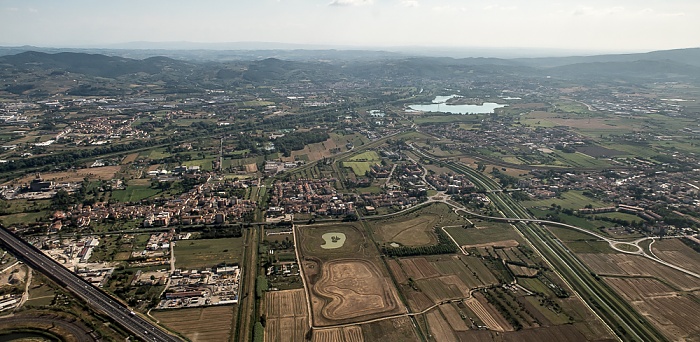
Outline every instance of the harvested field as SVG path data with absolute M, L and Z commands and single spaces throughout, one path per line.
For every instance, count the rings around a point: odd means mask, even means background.
M 437 239 L 433 231 L 435 223 L 440 219 L 437 215 L 426 214 L 408 220 L 398 221 L 391 221 L 391 223 L 381 225 L 381 228 L 377 229 L 377 234 L 383 242 L 395 242 L 407 246 L 415 246 L 432 245 L 437 243 Z
M 471 331 L 455 332 L 459 342 L 477 342 L 492 341 L 496 340 L 496 333 L 488 330 L 469 330 Z
M 392 274 L 393 274 L 394 278 L 398 284 L 407 284 L 408 282 L 408 278 L 406 274 L 402 269 L 398 262 L 393 259 L 389 259 L 388 258 L 387 263 Z
M 478 316 L 478 317 L 485 325 L 489 330 L 501 331 L 505 331 L 505 329 L 492 314 L 489 309 L 488 311 L 483 303 L 475 298 L 470 298 L 463 301 L 471 311 Z
M 362 325 L 363 336 L 365 341 L 417 341 L 419 340 L 411 320 L 407 316 L 394 319 L 381 321 Z
M 508 264 L 507 266 L 515 276 L 528 277 L 532 277 L 536 276 L 539 272 L 539 270 L 537 269 L 512 264 Z
M 559 326 L 542 327 L 531 329 L 526 329 L 514 332 L 507 332 L 503 334 L 503 342 L 530 342 L 553 341 L 560 341 L 575 342 L 579 341 L 583 342 L 588 340 L 582 333 L 578 331 L 574 325 L 557 325 Z
M 204 342 L 213 341 L 226 341 L 231 340 L 232 325 L 235 325 L 234 307 L 230 306 L 216 306 L 202 308 L 154 311 L 150 314 L 171 330 L 182 334 L 194 342 L 200 341 Z
M 688 270 L 700 270 L 700 253 L 698 253 L 678 239 L 665 239 L 656 241 L 651 245 L 654 253 L 656 256 L 665 261 Z
M 505 240 L 501 241 L 497 241 L 485 243 L 470 245 L 464 245 L 461 247 L 465 249 L 474 248 L 485 247 L 502 248 L 515 247 L 519 246 L 519 242 L 515 240 Z
M 390 282 L 382 273 L 375 264 L 367 260 L 351 259 L 339 259 L 322 263 L 320 275 L 312 288 L 313 297 L 312 304 L 316 325 L 325 325 L 333 323 L 348 322 L 399 313 L 403 310 L 397 294 Z
M 408 277 L 417 280 L 426 278 L 430 277 L 434 277 L 439 275 L 438 271 L 429 263 L 428 263 L 426 259 L 421 257 L 422 258 L 417 258 L 401 259 L 400 262 Z
M 63 182 L 81 182 L 84 178 L 93 179 L 108 180 L 113 179 L 116 173 L 120 171 L 121 166 L 103 166 L 105 167 L 100 167 L 80 169 L 70 171 L 47 173 L 41 173 L 41 177 L 46 181 Z M 17 184 L 27 184 L 37 177 L 33 173 L 23 177 L 1 184 L 4 185 L 8 185 L 12 183 Z
M 667 297 L 675 293 L 673 289 L 657 280 L 652 278 L 607 278 L 604 280 L 628 301 L 641 301 L 646 298 L 663 297 Z
M 265 341 L 278 341 L 301 342 L 305 341 L 305 336 L 309 328 L 306 298 L 304 289 L 294 289 L 296 290 L 276 291 L 271 291 L 266 293 L 265 304 L 266 304 L 265 311 L 267 322 L 265 328 Z
M 414 312 L 422 311 L 435 304 L 424 292 L 419 291 L 415 291 L 411 289 L 412 290 L 403 291 L 409 306 Z
M 368 221 L 374 233 L 374 235 L 381 242 L 388 243 L 395 242 L 407 246 L 422 246 L 437 244 L 437 237 L 434 232 L 435 226 L 454 225 L 460 225 L 466 223 L 464 219 L 454 213 L 446 204 L 440 203 L 430 205 L 391 219 L 381 219 Z
M 359 326 L 349 326 L 347 327 L 338 328 L 322 329 L 315 329 L 313 333 L 312 340 L 314 342 L 363 342 L 364 340 L 362 330 Z
M 419 287 L 434 303 L 438 303 L 448 299 L 454 299 L 468 297 L 470 288 L 464 284 L 456 275 L 449 275 L 415 281 Z
M 627 300 L 638 311 L 661 331 L 667 337 L 671 340 L 700 340 L 700 318 L 697 314 L 700 310 L 700 303 L 687 296 L 682 296 L 666 285 L 655 279 L 647 278 L 609 278 L 605 281 Z
M 452 304 L 448 304 L 442 305 L 439 308 L 451 328 L 456 331 L 465 331 L 469 330 L 467 325 L 458 312 Z
M 133 153 L 124 157 L 121 162 L 121 165 L 124 165 L 132 163 L 138 158 L 139 154 L 140 153 Z
M 588 265 L 592 272 L 604 275 L 649 276 L 664 280 L 668 282 L 672 285 L 684 291 L 691 291 L 700 287 L 700 279 L 695 278 L 640 256 L 623 254 L 609 253 L 611 254 L 581 254 L 577 255 Z
M 426 317 L 431 335 L 437 341 L 452 341 L 457 340 L 451 329 L 449 325 L 441 315 L 436 311 L 432 311 L 426 315 Z

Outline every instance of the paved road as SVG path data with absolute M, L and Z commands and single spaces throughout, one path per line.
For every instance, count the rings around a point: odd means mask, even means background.
M 41 272 L 75 295 L 83 300 L 96 311 L 104 314 L 138 338 L 145 341 L 181 341 L 181 339 L 165 332 L 151 322 L 132 312 L 129 308 L 76 275 L 35 248 L 17 237 L 4 228 L 0 228 L 0 237 L 2 244 L 15 254 L 17 258 L 21 259 L 31 267 Z

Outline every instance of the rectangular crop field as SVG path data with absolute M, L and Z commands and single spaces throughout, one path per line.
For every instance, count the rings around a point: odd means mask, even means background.
M 227 341 L 231 340 L 231 332 L 234 331 L 235 323 L 235 317 L 234 312 L 237 306 L 216 306 L 212 307 L 172 310 L 163 310 L 150 312 L 152 315 L 168 328 L 184 335 L 190 340 L 194 342 L 223 341 Z
M 662 279 L 673 286 L 685 291 L 696 289 L 700 286 L 700 279 L 688 275 L 640 256 L 623 254 L 610 253 L 608 254 L 579 254 L 578 256 L 588 265 L 592 272 L 603 275 L 642 276 L 650 276 L 658 279 Z
M 265 304 L 265 313 L 267 319 L 265 329 L 265 341 L 278 341 L 301 342 L 305 342 L 305 336 L 309 329 L 307 306 L 305 293 L 304 289 L 294 289 L 296 290 L 276 291 L 271 291 L 266 293 Z
M 112 193 L 111 198 L 119 202 L 137 202 L 143 199 L 149 198 L 154 196 L 161 192 L 159 189 L 155 189 L 150 187 L 150 185 L 129 185 L 123 190 L 114 190 Z
M 476 228 L 449 227 L 445 228 L 455 241 L 462 246 L 469 245 L 475 245 L 488 244 L 500 241 L 514 240 L 520 242 L 522 239 L 510 224 L 505 223 L 483 222 L 475 222 Z
M 700 304 L 694 299 L 686 295 L 680 295 L 671 288 L 655 279 L 645 278 L 609 278 L 605 281 L 616 291 L 671 340 L 691 340 L 695 337 L 700 336 L 700 317 L 696 313 L 700 312 Z
M 210 268 L 224 262 L 229 263 L 237 263 L 241 261 L 244 238 L 223 238 L 219 239 L 185 240 L 177 241 L 174 247 L 174 253 L 176 260 L 176 267 L 183 269 L 189 269 Z

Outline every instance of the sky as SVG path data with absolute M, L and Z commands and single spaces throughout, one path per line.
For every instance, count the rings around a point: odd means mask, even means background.
M 0 46 L 31 45 L 49 47 L 108 47 L 113 44 L 132 42 L 272 42 L 370 48 L 399 47 L 403 46 L 424 47 L 539 48 L 557 49 L 636 52 L 677 48 L 700 47 L 700 0 L 372 0 L 109 0 L 0 0 Z

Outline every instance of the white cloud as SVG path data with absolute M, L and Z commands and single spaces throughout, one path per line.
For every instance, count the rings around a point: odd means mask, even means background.
M 465 7 L 458 7 L 450 5 L 445 5 L 447 6 L 437 6 L 432 8 L 433 11 L 440 12 L 455 12 L 459 11 L 463 12 L 467 11 Z
M 484 6 L 484 10 L 506 11 L 513 11 L 518 9 L 518 7 L 516 6 L 511 6 L 493 5 L 489 5 L 485 7 Z
M 369 5 L 373 4 L 374 0 L 334 0 L 328 4 L 330 5 L 328 6 L 358 6 Z
M 407 7 L 419 7 L 420 5 L 418 1 L 416 0 L 402 0 L 401 3 L 402 6 Z

